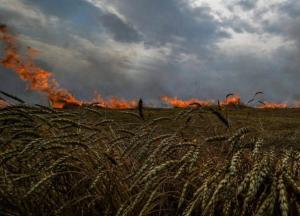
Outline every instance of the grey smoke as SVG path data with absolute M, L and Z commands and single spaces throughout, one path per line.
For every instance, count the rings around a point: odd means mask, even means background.
M 299 99 L 300 85 L 299 59 L 300 55 L 300 6 L 297 0 L 290 0 L 280 4 L 258 8 L 257 1 L 240 0 L 234 5 L 222 5 L 230 9 L 238 6 L 246 13 L 253 13 L 258 17 L 255 21 L 260 27 L 236 15 L 219 19 L 213 15 L 214 9 L 206 5 L 196 8 L 191 8 L 186 0 L 98 0 L 91 1 L 73 0 L 50 1 L 46 0 L 0 0 L 0 22 L 6 23 L 19 37 L 23 46 L 29 45 L 41 50 L 43 54 L 37 60 L 38 64 L 54 73 L 61 86 L 69 90 L 79 98 L 90 99 L 96 90 L 104 96 L 113 95 L 130 99 L 142 97 L 146 101 L 158 103 L 160 95 L 176 96 L 187 99 L 191 97 L 219 99 L 229 92 L 238 92 L 246 101 L 257 90 L 265 91 L 266 99 L 280 101 L 291 101 Z M 240 46 L 234 51 L 224 52 L 218 44 L 233 38 L 233 34 L 268 35 L 282 38 L 291 46 L 280 46 L 269 53 L 258 55 Z M 46 102 L 43 96 L 26 90 L 26 85 L 12 72 L 0 67 L 0 85 L 2 89 L 34 102 Z M 261 18 L 271 6 L 280 18 L 272 20 Z

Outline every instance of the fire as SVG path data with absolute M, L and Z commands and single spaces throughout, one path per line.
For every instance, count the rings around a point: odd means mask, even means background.
M 2 108 L 6 108 L 4 107 L 8 106 L 8 103 L 3 100 L 0 99 L 0 109 Z
M 58 83 L 53 76 L 53 73 L 45 70 L 36 65 L 33 60 L 39 53 L 39 52 L 29 47 L 28 46 L 27 51 L 24 58 L 20 53 L 18 49 L 17 38 L 13 35 L 9 33 L 6 25 L 0 25 L 0 38 L 4 43 L 4 58 L 0 62 L 1 65 L 16 72 L 20 77 L 23 80 L 28 82 L 28 88 L 32 90 L 41 92 L 46 94 L 51 102 L 53 108 L 62 108 L 66 105 L 80 106 L 84 104 L 91 103 L 89 102 L 85 102 L 77 99 L 67 90 L 60 87 Z M 109 108 L 132 108 L 137 104 L 132 101 L 128 102 L 124 100 L 120 100 L 116 98 L 111 98 L 107 100 L 96 98 L 93 101 L 99 102 L 100 105 Z
M 194 104 L 199 104 L 202 106 L 211 106 L 215 103 L 214 102 L 213 100 L 202 100 L 195 98 L 194 98 L 187 100 L 181 100 L 176 97 L 172 98 L 173 97 L 163 96 L 162 95 L 161 100 L 165 103 L 171 105 L 174 107 L 176 107 L 185 108 Z M 233 95 L 228 96 L 225 100 L 224 100 L 220 102 L 220 106 L 235 105 L 240 105 L 241 103 L 241 101 L 240 96 L 231 94 Z
M 122 109 L 126 109 L 133 108 L 137 107 L 137 101 L 135 100 L 131 100 L 127 101 L 122 99 L 119 99 L 115 97 L 111 97 L 108 99 L 104 100 L 100 94 L 97 94 L 95 98 L 95 99 L 92 100 L 92 103 L 97 105 L 101 107 L 113 108 Z
M 181 100 L 176 97 L 174 98 L 166 96 L 162 96 L 161 99 L 164 103 L 171 105 L 174 107 L 176 107 L 185 108 L 194 104 L 200 104 L 202 106 L 210 106 L 214 103 L 213 102 L 212 100 L 201 100 L 194 98 L 187 100 Z
M 271 109 L 287 108 L 289 107 L 288 104 L 282 103 L 265 102 L 264 102 L 265 103 L 259 106 L 258 107 L 258 108 Z
M 241 99 L 239 95 L 231 95 L 227 97 L 226 96 L 226 100 L 225 98 L 224 100 L 220 102 L 220 106 L 235 105 L 240 105 L 241 103 Z
M 14 71 L 18 74 L 20 78 L 28 83 L 28 88 L 32 90 L 44 93 L 47 95 L 49 100 L 54 108 L 63 108 L 67 106 L 79 106 L 87 104 L 93 104 L 102 107 L 108 108 L 123 109 L 134 108 L 138 105 L 136 100 L 129 100 L 129 101 L 112 97 L 105 99 L 98 93 L 92 101 L 85 101 L 79 100 L 67 90 L 60 87 L 57 81 L 56 81 L 52 72 L 44 70 L 34 63 L 34 58 L 40 54 L 38 50 L 28 47 L 27 48 L 25 55 L 21 55 L 18 49 L 17 37 L 16 37 L 9 32 L 7 26 L 0 24 L 0 38 L 4 43 L 4 56 L 2 60 L 0 60 L 0 65 L 6 68 Z M 187 100 L 181 100 L 176 97 L 161 96 L 161 100 L 165 103 L 177 107 L 186 108 L 186 107 L 198 104 L 202 106 L 210 106 L 214 104 L 213 100 L 202 100 L 194 98 Z M 219 103 L 220 106 L 235 105 L 241 105 L 241 99 L 239 95 L 232 94 L 228 94 L 224 100 Z M 264 102 L 264 104 L 257 107 L 258 108 L 289 108 L 288 104 L 282 103 Z M 0 99 L 0 108 L 6 107 L 8 105 L 5 101 Z M 292 107 L 300 107 L 300 101 L 299 101 Z

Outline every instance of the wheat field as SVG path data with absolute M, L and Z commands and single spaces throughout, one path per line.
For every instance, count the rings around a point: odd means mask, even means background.
M 104 109 L 93 106 L 71 107 L 64 109 L 53 109 L 45 106 L 20 104 L 0 109 L 0 215 L 116 215 L 120 216 L 169 215 L 235 215 L 239 216 L 254 215 L 278 215 L 283 216 L 300 215 L 300 109 L 282 109 L 270 110 L 246 108 L 242 109 L 224 109 L 202 107 L 182 109 L 144 109 L 142 118 L 139 110 L 114 110 Z

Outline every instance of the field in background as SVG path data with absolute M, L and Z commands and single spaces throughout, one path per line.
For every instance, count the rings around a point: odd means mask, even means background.
M 143 109 L 144 120 L 137 110 L 110 110 L 87 106 L 59 109 L 37 106 L 18 105 L 0 109 L 0 215 L 163 215 L 300 215 L 300 109 L 255 109 L 251 108 L 235 109 L 222 108 L 223 110 L 205 108 L 191 109 Z

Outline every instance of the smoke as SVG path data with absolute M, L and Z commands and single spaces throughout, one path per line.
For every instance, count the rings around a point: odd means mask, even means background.
M 299 59 L 300 55 L 299 22 L 299 2 L 292 0 L 281 3 L 264 4 L 260 1 L 236 1 L 237 5 L 209 1 L 196 7 L 187 0 L 154 1 L 142 0 L 62 0 L 59 5 L 55 1 L 41 0 L 2 0 L 0 7 L 0 20 L 9 25 L 13 32 L 17 34 L 23 46 L 30 46 L 41 51 L 35 62 L 39 67 L 52 72 L 58 83 L 80 100 L 91 100 L 98 90 L 104 97 L 115 96 L 130 99 L 142 97 L 146 103 L 160 104 L 160 96 L 164 95 L 186 99 L 197 98 L 205 100 L 222 99 L 227 92 L 239 93 L 243 101 L 250 98 L 254 92 L 261 90 L 266 93 L 263 99 L 281 102 L 290 102 L 299 99 Z M 12 93 L 36 102 L 40 101 L 41 97 L 29 91 L 25 91 L 25 84 L 19 81 L 15 74 L 1 68 L 0 73 L 0 85 Z
M 18 74 L 20 78 L 28 83 L 28 88 L 34 91 L 40 92 L 46 94 L 53 107 L 58 108 L 62 108 L 66 105 L 74 105 L 79 106 L 85 103 L 92 103 L 90 102 L 84 102 L 77 99 L 67 90 L 60 87 L 58 83 L 53 76 L 53 73 L 45 70 L 36 65 L 32 58 L 36 57 L 40 53 L 36 50 L 32 49 L 31 47 L 27 47 L 27 51 L 23 57 L 19 50 L 17 44 L 17 38 L 9 32 L 7 26 L 3 24 L 0 24 L 0 40 L 2 40 L 4 44 L 4 56 L 0 63 L 4 67 L 14 71 Z M 116 108 L 131 108 L 136 106 L 136 101 L 127 101 L 118 99 L 113 97 L 108 100 L 104 100 L 98 93 L 97 96 L 92 102 L 94 104 L 98 104 L 103 107 Z

